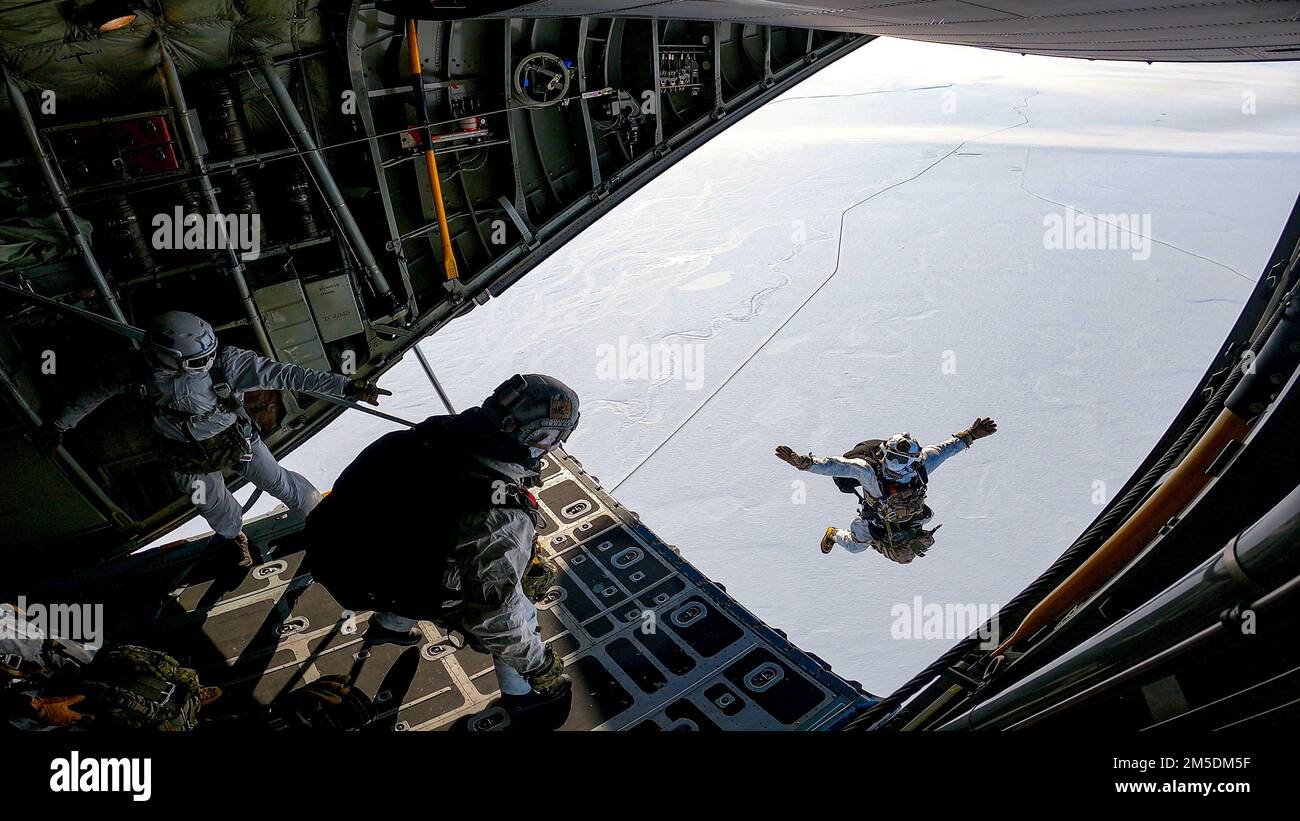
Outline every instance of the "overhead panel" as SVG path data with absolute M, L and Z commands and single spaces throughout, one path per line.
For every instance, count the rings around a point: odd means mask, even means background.
M 959 0 L 868 1 L 854 0 L 746 0 L 690 1 L 599 0 L 571 2 L 542 1 L 517 5 L 507 13 L 518 16 L 595 14 L 746 22 L 771 26 L 810 28 L 980 47 L 1022 53 L 1094 59 L 1196 62 L 1211 61 L 1290 60 L 1300 56 L 1300 1 L 1210 0 L 1172 4 L 1122 0 L 1088 0 L 1066 3 L 1049 0 L 1008 0 L 1002 3 Z
M 259 289 L 255 292 L 254 297 L 278 359 L 308 368 L 327 371 L 331 368 L 301 284 L 297 279 L 284 282 Z

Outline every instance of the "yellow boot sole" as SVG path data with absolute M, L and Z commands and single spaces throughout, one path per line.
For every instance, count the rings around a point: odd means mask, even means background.
M 834 539 L 835 528 L 833 526 L 827 528 L 825 535 L 821 541 L 820 547 L 822 554 L 829 554 L 832 550 L 835 544 Z

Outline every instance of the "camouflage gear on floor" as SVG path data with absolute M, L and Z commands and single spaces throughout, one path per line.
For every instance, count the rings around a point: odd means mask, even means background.
M 197 672 L 182 665 L 166 653 L 134 645 L 123 645 L 101 651 L 85 669 L 79 688 L 87 696 L 83 705 L 94 717 L 95 724 L 101 727 L 166 731 L 189 731 L 197 725 L 200 706 L 200 687 Z

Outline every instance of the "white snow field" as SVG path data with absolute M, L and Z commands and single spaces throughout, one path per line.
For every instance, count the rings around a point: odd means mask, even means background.
M 879 39 L 742 121 L 656 179 L 496 299 L 422 343 L 458 409 L 477 403 L 513 372 L 547 372 L 568 382 L 581 394 L 583 424 L 568 448 L 654 530 L 763 619 L 873 692 L 888 693 L 976 625 L 953 623 L 938 635 L 908 635 L 927 605 L 985 608 L 1004 604 L 1069 546 L 1147 453 L 1203 373 L 1258 277 L 1300 188 L 1300 67 L 1292 65 L 1159 65 L 1067 61 Z M 771 455 L 777 443 L 820 454 L 841 453 L 860 440 L 906 430 L 927 442 L 944 438 L 981 415 L 995 416 L 1001 430 L 932 475 L 929 501 L 943 527 L 928 557 L 899 566 L 872 552 L 823 556 L 816 547 L 826 525 L 848 526 L 857 504 L 825 478 L 798 473 Z M 285 460 L 324 488 L 362 447 L 393 426 L 350 412 Z M 413 356 L 382 382 L 397 393 L 382 409 L 416 419 L 442 410 Z M 650 347 L 660 346 L 681 365 L 675 374 L 638 367 Z M 1089 226 L 1111 247 L 1087 248 Z M 1068 214 L 1078 229 L 1053 233 Z M 195 520 L 181 534 L 207 529 Z

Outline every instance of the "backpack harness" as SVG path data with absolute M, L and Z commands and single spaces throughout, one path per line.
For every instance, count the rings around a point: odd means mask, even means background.
M 928 483 L 928 473 L 923 464 L 918 462 L 915 476 L 907 482 L 899 482 L 886 476 L 882 468 L 883 454 L 883 440 L 875 439 L 861 442 L 843 456 L 863 460 L 872 468 L 883 495 L 878 499 L 861 491 L 859 481 L 850 477 L 834 477 L 834 482 L 842 492 L 854 494 L 860 501 L 860 518 L 884 531 L 886 538 L 892 542 L 896 533 L 902 534 L 920 525 L 910 523 L 924 518 L 928 511 L 925 500 Z
M 218 402 L 213 408 L 203 413 L 195 414 L 170 405 L 148 379 L 142 379 L 136 385 L 137 398 L 153 412 L 162 414 L 187 435 L 188 441 L 178 441 L 155 433 L 154 445 L 163 463 L 176 472 L 186 474 L 203 474 L 226 469 L 236 464 L 251 461 L 253 437 L 257 429 L 245 406 L 240 392 L 234 389 L 223 369 L 214 363 L 208 373 Z M 197 440 L 189 425 L 206 423 L 220 412 L 233 413 L 239 420 L 209 439 Z

